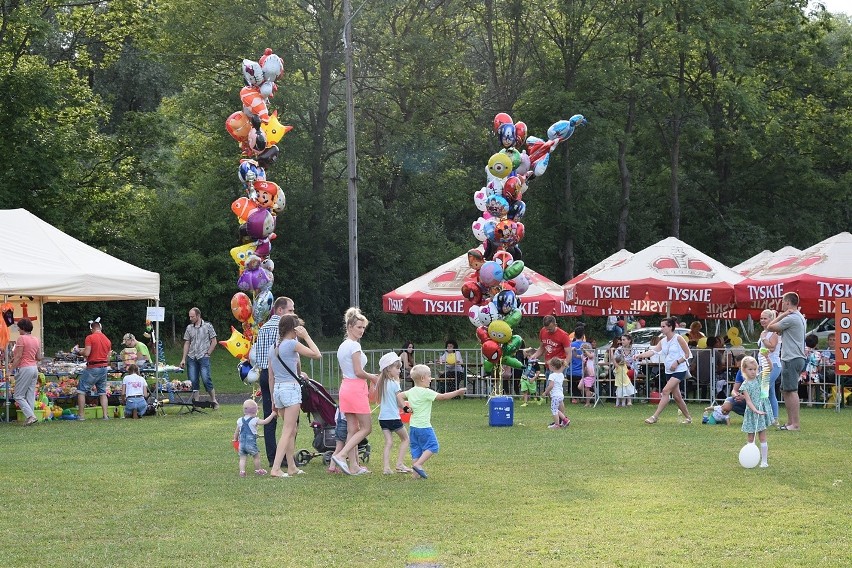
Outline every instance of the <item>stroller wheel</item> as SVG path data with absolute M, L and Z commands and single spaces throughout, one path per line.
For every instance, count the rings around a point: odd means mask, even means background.
M 323 460 L 324 465 L 327 467 L 331 464 L 331 457 L 333 453 L 332 451 L 328 451 L 322 454 Z
M 296 465 L 300 467 L 306 465 L 312 459 L 312 455 L 309 451 L 305 450 L 299 450 L 294 457 L 295 458 Z
M 366 444 L 363 446 L 359 447 L 359 457 L 361 462 L 365 464 L 369 462 L 371 451 L 370 444 Z

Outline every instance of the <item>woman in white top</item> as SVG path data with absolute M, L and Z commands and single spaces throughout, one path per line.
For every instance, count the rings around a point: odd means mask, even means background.
M 340 451 L 332 455 L 332 460 L 346 475 L 356 475 L 370 472 L 365 468 L 360 468 L 358 464 L 358 444 L 370 434 L 372 421 L 369 397 L 369 384 L 378 382 L 378 376 L 364 371 L 368 359 L 361 349 L 360 341 L 369 322 L 359 309 L 354 307 L 348 309 L 345 314 L 346 338 L 337 350 L 338 361 L 343 378 L 338 396 L 340 411 L 345 414 L 348 426 L 346 443 Z M 345 460 L 349 457 L 349 463 Z
M 269 388 L 272 395 L 272 411 L 277 413 L 283 424 L 281 435 L 270 472 L 270 477 L 290 477 L 304 472 L 296 467 L 294 456 L 295 438 L 301 405 L 301 387 L 296 376 L 299 371 L 298 363 L 300 355 L 316 359 L 321 359 L 321 352 L 304 327 L 304 322 L 293 314 L 281 315 L 278 325 L 278 341 L 271 347 L 269 355 Z M 282 472 L 281 465 L 286 456 L 288 472 Z
M 676 318 L 668 317 L 662 320 L 661 327 L 663 338 L 657 345 L 646 351 L 635 356 L 635 359 L 648 359 L 658 353 L 661 357 L 666 381 L 658 407 L 652 416 L 644 421 L 649 424 L 656 423 L 660 414 L 669 402 L 669 395 L 673 396 L 676 403 L 684 417 L 683 424 L 691 424 L 690 414 L 681 394 L 679 386 L 681 381 L 685 379 L 688 371 L 688 362 L 691 357 L 691 353 L 685 338 L 675 333 Z
M 776 383 L 780 378 L 781 373 L 780 344 L 779 336 L 774 332 L 769 331 L 765 329 L 769 324 L 777 315 L 774 310 L 768 309 L 762 312 L 760 318 L 760 325 L 765 328 L 761 333 L 758 342 L 758 348 L 766 348 L 769 350 L 768 357 L 771 371 L 769 396 L 773 414 L 776 418 L 773 424 L 777 424 L 778 408 L 778 402 L 776 392 Z

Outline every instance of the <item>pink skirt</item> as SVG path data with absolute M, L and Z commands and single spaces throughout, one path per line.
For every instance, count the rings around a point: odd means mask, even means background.
M 368 397 L 368 388 L 366 380 L 355 378 L 344 378 L 339 391 L 339 405 L 341 412 L 345 413 L 360 414 L 370 414 L 371 410 Z

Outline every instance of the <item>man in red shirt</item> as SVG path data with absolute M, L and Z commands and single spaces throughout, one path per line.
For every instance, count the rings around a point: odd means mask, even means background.
M 109 356 L 111 349 L 111 342 L 102 332 L 100 321 L 93 321 L 90 326 L 92 333 L 85 340 L 85 348 L 78 353 L 87 359 L 87 366 L 79 378 L 77 390 L 78 396 L 78 420 L 85 420 L 85 409 L 86 395 L 91 391 L 92 387 L 96 387 L 103 413 L 103 419 L 108 419 L 108 400 L 106 392 L 107 370 L 109 363 Z
M 543 326 L 539 334 L 540 346 L 533 355 L 532 359 L 540 359 L 542 355 L 546 355 L 543 361 L 547 362 L 554 356 L 566 361 L 570 366 L 570 361 L 567 353 L 571 353 L 571 339 L 568 333 L 557 326 L 556 319 L 553 315 L 548 315 L 543 318 Z

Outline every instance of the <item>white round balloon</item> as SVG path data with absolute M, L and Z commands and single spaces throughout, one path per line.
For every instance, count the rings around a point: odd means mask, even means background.
M 486 211 L 486 202 L 487 196 L 486 192 L 484 187 L 482 189 L 474 193 L 474 203 L 478 210 L 482 211 Z
M 474 221 L 471 228 L 474 236 L 478 241 L 482 242 L 486 240 L 486 236 L 484 230 L 485 219 L 481 217 L 476 221 Z
M 760 450 L 756 444 L 752 442 L 743 446 L 739 453 L 739 463 L 745 468 L 754 468 L 759 464 L 761 457 Z
M 468 311 L 468 316 L 469 320 L 473 325 L 478 327 L 480 325 L 478 320 L 481 308 L 481 306 L 477 305 L 472 305 Z
M 260 376 L 260 369 L 257 367 L 253 367 L 248 373 L 246 377 L 245 382 L 251 384 L 255 383 L 259 380 Z

